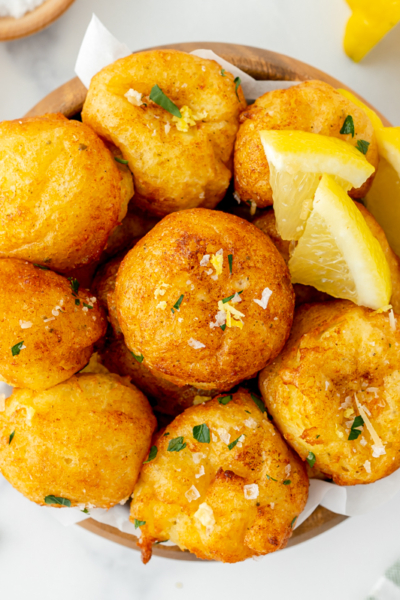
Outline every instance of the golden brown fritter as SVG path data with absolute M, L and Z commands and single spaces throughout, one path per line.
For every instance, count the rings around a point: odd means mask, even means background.
M 305 506 L 308 494 L 308 480 L 304 466 L 297 456 L 286 446 L 279 433 L 249 394 L 244 389 L 232 395 L 217 398 L 200 406 L 192 407 L 179 416 L 156 438 L 157 454 L 152 461 L 144 465 L 135 489 L 131 510 L 131 521 L 142 521 L 140 544 L 144 563 L 150 559 L 152 542 L 168 539 L 200 558 L 233 563 L 254 556 L 264 555 L 284 547 L 291 535 L 294 522 Z M 256 398 L 262 409 L 262 402 Z
M 194 209 L 168 215 L 148 233 L 126 256 L 119 269 L 115 293 L 118 321 L 129 349 L 136 355 L 143 356 L 145 365 L 154 373 L 178 385 L 192 385 L 198 388 L 228 390 L 240 381 L 251 377 L 280 352 L 289 334 L 293 314 L 294 296 L 286 265 L 269 238 L 253 225 L 233 215 L 204 209 Z
M 260 208 L 273 204 L 272 191 L 269 181 L 269 168 L 259 134 L 260 130 L 296 130 L 336 137 L 356 146 L 358 140 L 363 140 L 369 143 L 366 159 L 377 169 L 379 161 L 377 142 L 372 124 L 364 111 L 340 94 L 328 84 L 318 80 L 304 82 L 287 89 L 276 90 L 265 94 L 257 99 L 240 117 L 240 126 L 235 145 L 234 165 L 235 189 L 243 201 L 253 200 Z M 363 198 L 371 185 L 374 174 L 359 188 L 350 190 L 349 195 L 354 198 Z M 353 117 L 355 132 L 354 138 L 349 134 L 339 134 L 345 119 L 349 114 Z
M 65 272 L 95 261 L 100 255 L 106 244 L 109 234 L 126 213 L 128 194 L 123 195 L 121 176 L 113 156 L 103 143 L 89 127 L 77 121 L 70 121 L 60 114 L 0 122 L 0 257 L 14 257 L 49 266 L 58 271 Z
M 152 404 L 155 411 L 175 416 L 187 408 L 209 400 L 217 394 L 217 390 L 204 390 L 198 389 L 193 386 L 178 386 L 167 380 L 152 373 L 144 363 L 138 361 L 127 347 L 122 336 L 118 339 L 114 334 L 108 338 L 104 347 L 100 350 L 101 362 L 111 372 L 124 376 L 128 376 L 133 383 L 149 398 L 153 400 Z
M 326 303 L 303 305 L 296 313 L 291 335 L 282 353 L 260 373 L 260 388 L 268 409 L 284 437 L 303 459 L 315 459 L 315 466 L 339 485 L 350 485 L 371 483 L 390 474 L 400 466 L 400 439 L 398 433 L 400 422 L 400 329 L 396 322 L 400 317 L 388 312 L 382 313 L 358 306 L 348 301 L 339 300 Z
M 240 85 L 236 93 L 234 79 L 229 72 L 222 74 L 220 64 L 175 50 L 154 50 L 134 54 L 119 60 L 104 68 L 92 79 L 82 113 L 83 121 L 88 124 L 101 136 L 118 146 L 129 163 L 134 178 L 135 190 L 133 204 L 156 215 L 163 216 L 174 211 L 200 206 L 214 208 L 223 197 L 230 182 L 233 147 L 239 123 L 237 118 L 246 105 Z M 178 107 L 183 115 L 180 119 L 149 99 L 150 92 L 155 85 Z
M 13 386 L 35 389 L 47 389 L 67 379 L 82 368 L 88 362 L 93 349 L 93 344 L 106 333 L 106 319 L 96 300 L 88 290 L 78 290 L 76 280 L 69 281 L 62 276 L 21 260 L 11 259 L 0 259 L 0 287 L 2 291 L 0 298 L 0 379 Z
M 101 305 L 106 311 L 115 337 L 119 338 L 123 338 L 122 332 L 118 320 L 114 294 L 117 275 L 121 263 L 126 253 L 121 253 L 103 265 L 97 272 L 92 284 L 92 290 L 95 296 L 97 296 Z
M 66 499 L 71 506 L 109 508 L 120 502 L 128 500 L 136 483 L 142 463 L 148 453 L 152 434 L 156 426 L 156 420 L 144 395 L 126 380 L 115 375 L 93 374 L 80 374 L 48 390 L 39 392 L 23 389 L 16 389 L 0 411 L 0 471 L 9 482 L 28 499 L 42 505 L 58 503 L 45 498 L 49 496 Z M 11 442 L 10 435 L 14 432 Z

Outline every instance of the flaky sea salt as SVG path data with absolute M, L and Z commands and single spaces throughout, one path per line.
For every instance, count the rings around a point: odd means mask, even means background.
M 190 489 L 185 492 L 185 495 L 188 501 L 191 502 L 198 499 L 200 496 L 200 494 L 196 487 L 193 484 Z
M 265 288 L 262 293 L 262 296 L 260 300 L 258 299 L 254 299 L 254 302 L 259 305 L 259 306 L 265 310 L 267 308 L 269 300 L 272 294 L 272 292 L 269 288 Z
M 205 348 L 205 345 L 202 343 L 192 338 L 190 338 L 188 342 L 188 345 L 195 349 L 198 349 Z
M 246 499 L 255 499 L 258 497 L 259 493 L 259 488 L 257 484 L 249 484 L 244 486 L 244 495 Z

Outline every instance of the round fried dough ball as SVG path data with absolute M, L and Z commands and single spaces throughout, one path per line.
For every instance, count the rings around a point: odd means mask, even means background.
M 115 299 L 115 287 L 118 271 L 121 263 L 126 253 L 122 253 L 106 263 L 98 270 L 92 284 L 92 289 L 95 296 L 97 296 L 102 306 L 106 311 L 108 316 L 108 320 L 112 326 L 113 333 L 116 338 L 123 338 L 122 332 L 118 320 Z
M 228 390 L 244 379 L 250 378 L 279 353 L 289 334 L 293 316 L 294 296 L 287 267 L 271 241 L 255 226 L 233 215 L 205 209 L 194 209 L 168 215 L 158 224 L 127 254 L 118 271 L 115 293 L 118 321 L 129 349 L 136 355 L 143 357 L 144 364 L 156 374 L 178 385 L 192 385 L 198 388 Z
M 215 62 L 174 50 L 155 50 L 132 54 L 109 65 L 92 78 L 82 113 L 83 121 L 88 124 L 101 136 L 118 146 L 129 163 L 134 179 L 135 189 L 134 204 L 155 215 L 163 216 L 174 211 L 200 206 L 214 208 L 223 197 L 230 183 L 233 146 L 239 123 L 237 118 L 246 105 L 240 85 L 236 91 L 233 77 L 229 72 L 222 73 L 221 67 Z M 158 86 L 166 97 L 180 109 L 181 119 L 148 98 L 154 86 Z
M 144 563 L 150 559 L 152 542 L 168 539 L 200 558 L 232 563 L 273 552 L 284 547 L 291 535 L 294 522 L 305 506 L 308 494 L 308 480 L 304 466 L 297 456 L 287 447 L 279 433 L 269 421 L 261 400 L 242 390 L 230 396 L 222 396 L 200 406 L 192 407 L 176 418 L 155 441 L 157 452 L 155 458 L 144 466 L 135 489 L 131 509 L 131 520 L 142 521 L 140 544 Z
M 258 98 L 252 106 L 240 115 L 241 125 L 236 139 L 234 161 L 235 190 L 243 201 L 254 201 L 260 209 L 273 204 L 272 191 L 269 181 L 269 167 L 259 134 L 260 130 L 297 130 L 339 138 L 356 147 L 359 139 L 368 142 L 367 160 L 377 169 L 379 161 L 377 142 L 372 124 L 364 111 L 340 94 L 329 84 L 317 80 L 304 82 L 287 89 L 282 89 L 269 92 Z M 363 198 L 373 182 L 374 173 L 360 188 L 350 190 L 349 195 L 354 198 Z M 348 114 L 353 117 L 355 135 L 339 133 Z
M 315 466 L 339 485 L 350 485 L 371 483 L 388 475 L 400 467 L 400 439 L 398 434 L 400 415 L 400 330 L 396 322 L 400 318 L 391 313 L 381 313 L 340 300 L 326 303 L 303 305 L 296 314 L 291 335 L 282 353 L 260 373 L 260 388 L 267 407 L 284 437 L 303 459 L 315 460 Z
M 35 389 L 47 389 L 65 380 L 85 366 L 91 355 L 94 343 L 104 335 L 106 330 L 106 319 L 95 298 L 86 290 L 78 290 L 78 282 L 74 280 L 69 281 L 62 276 L 21 260 L 11 259 L 0 259 L 0 287 L 2 291 L 0 298 L 0 379 L 13 386 Z
M 128 499 L 132 493 L 143 461 L 148 453 L 152 435 L 156 427 L 156 420 L 144 395 L 127 381 L 115 375 L 95 374 L 79 374 L 48 390 L 38 392 L 18 388 L 5 402 L 5 408 L 0 414 L 0 471 L 13 486 L 30 500 L 40 504 L 60 505 L 59 499 L 66 499 L 66 506 L 109 508 Z
M 355 202 L 356 205 L 362 214 L 370 230 L 381 246 L 387 260 L 390 270 L 392 285 L 392 296 L 390 302 L 395 312 L 400 314 L 400 261 L 389 245 L 385 233 L 370 212 L 361 204 L 361 203 Z M 254 220 L 253 223 L 269 236 L 287 264 L 290 257 L 290 251 L 292 242 L 282 239 L 276 229 L 276 221 L 273 209 L 270 209 Z M 296 306 L 306 303 L 315 302 L 323 302 L 333 299 L 328 294 L 321 292 L 310 286 L 299 284 L 294 284 L 294 288 L 296 299 Z
M 103 143 L 89 127 L 77 121 L 70 121 L 60 114 L 0 122 L 0 198 L 2 210 L 0 220 L 0 257 L 14 257 L 49 266 L 62 273 L 95 261 L 100 255 L 106 244 L 109 234 L 126 213 L 129 193 L 123 192 L 121 176 L 113 156 Z

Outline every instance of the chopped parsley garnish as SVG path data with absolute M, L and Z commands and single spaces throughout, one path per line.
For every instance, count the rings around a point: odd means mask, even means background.
M 231 450 L 236 446 L 239 441 L 241 437 L 241 434 L 237 439 L 231 442 L 228 446 L 229 450 Z
M 170 540 L 160 540 L 162 541 L 158 541 L 154 542 L 154 545 L 156 545 L 168 542 Z
M 229 270 L 231 275 L 232 273 L 233 257 L 232 253 L 231 255 L 230 253 L 228 256 Z
M 168 446 L 167 451 L 174 452 L 178 452 L 182 450 L 186 447 L 186 442 L 183 442 L 183 435 L 178 437 L 170 440 Z
M 80 305 L 80 301 L 77 297 L 75 300 L 75 305 L 79 306 Z
M 203 424 L 193 427 L 193 435 L 194 439 L 201 443 L 210 443 L 210 431 L 207 425 L 208 424 L 203 423 Z
M 167 432 L 162 435 L 165 437 L 171 435 L 169 434 L 171 433 Z
M 233 299 L 236 294 L 236 292 L 235 293 L 228 297 L 223 299 L 222 302 L 222 303 L 226 303 Z M 243 290 L 242 290 L 238 292 L 237 292 L 239 295 L 242 294 Z
M 317 440 L 320 436 L 320 435 L 319 433 L 316 437 Z
M 171 114 L 179 118 L 183 118 L 179 109 L 164 93 L 156 83 L 153 87 L 150 93 L 149 98 L 155 103 L 166 110 Z
M 351 115 L 347 115 L 345 119 L 339 134 L 351 134 L 353 138 L 355 133 L 353 117 Z
M 145 464 L 150 462 L 156 458 L 158 451 L 158 450 L 157 446 L 153 445 L 150 450 L 149 455 L 147 460 L 142 463 Z
M 115 156 L 114 159 L 117 162 L 121 164 L 128 165 L 129 163 L 129 161 Z
M 277 479 L 272 478 L 272 477 L 267 474 L 266 476 L 268 480 L 273 480 L 271 481 L 277 482 Z
M 54 504 L 64 506 L 71 507 L 71 501 L 68 499 L 60 497 L 57 497 L 53 495 L 47 495 L 44 500 L 46 504 Z
M 291 527 L 292 529 L 298 517 L 296 516 L 295 516 L 292 521 L 291 523 Z
M 252 393 L 250 394 L 252 399 L 255 403 L 259 409 L 262 413 L 266 412 L 266 408 L 264 404 L 261 399 Z
M 83 512 L 85 514 L 90 514 L 87 508 L 85 508 L 82 510 L 80 511 Z
M 131 351 L 132 356 L 133 356 L 138 363 L 142 363 L 144 359 L 144 358 L 143 354 L 137 355 L 136 355 Z
M 47 267 L 39 264 L 33 263 L 34 266 L 40 269 L 45 270 L 51 270 Z
M 316 461 L 316 457 L 315 457 L 314 453 L 310 452 L 309 453 L 306 459 L 308 463 L 311 468 L 313 467 Z
M 83 306 L 89 309 L 93 309 L 93 305 L 90 305 L 84 302 L 83 301 Z
M 10 445 L 13 439 L 15 434 L 15 430 L 10 434 L 9 439 L 9 445 Z
M 221 73 L 222 77 L 225 77 L 226 76 L 225 73 L 226 72 L 225 69 L 221 69 Z
M 241 82 L 241 81 L 240 77 L 236 77 L 234 80 L 235 86 L 235 93 L 237 97 L 238 101 L 240 101 L 238 94 L 238 87 L 240 86 Z
M 356 416 L 351 427 L 351 428 L 348 439 L 349 441 L 358 439 L 359 435 L 361 435 L 362 431 L 358 428 L 364 425 L 364 421 L 362 417 L 363 416 Z
M 179 310 L 180 308 L 180 306 L 184 297 L 184 295 L 182 294 L 177 301 L 173 306 L 176 310 Z
M 225 405 L 229 403 L 232 399 L 232 395 L 224 395 L 226 396 L 219 397 L 218 400 L 219 404 Z
M 288 479 L 283 481 L 283 485 L 289 485 L 291 484 L 291 480 Z
M 16 344 L 11 348 L 12 356 L 16 356 L 19 355 L 21 350 L 24 343 L 24 341 L 21 341 Z
M 146 524 L 146 521 L 141 521 L 137 519 L 134 519 L 134 525 L 135 529 L 136 529 Z
M 364 140 L 357 140 L 356 148 L 363 154 L 366 155 L 370 144 L 371 143 Z
M 219 327 L 223 330 L 221 331 L 225 331 L 226 327 L 226 324 L 224 324 Z
M 70 281 L 70 285 L 72 290 L 74 294 L 77 294 L 79 289 L 80 285 L 78 280 L 72 277 L 69 277 L 68 280 Z

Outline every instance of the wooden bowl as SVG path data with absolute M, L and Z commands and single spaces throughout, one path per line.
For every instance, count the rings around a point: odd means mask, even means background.
M 171 48 L 189 52 L 198 48 L 210 49 L 223 58 L 259 80 L 288 80 L 303 81 L 313 79 L 318 79 L 326 82 L 337 88 L 351 89 L 337 80 L 314 68 L 293 58 L 266 50 L 247 46 L 221 43 L 192 42 L 165 46 L 161 48 Z M 72 117 L 81 111 L 87 92 L 86 88 L 76 77 L 49 94 L 29 111 L 25 116 L 37 116 L 53 112 L 60 112 L 68 117 Z M 314 537 L 335 526 L 347 518 L 343 515 L 339 515 L 319 506 L 309 518 L 294 531 L 288 546 L 296 545 Z M 78 524 L 83 528 L 103 537 L 135 550 L 139 550 L 135 536 L 120 531 L 116 528 L 98 522 L 90 518 Z M 182 560 L 199 560 L 192 554 L 186 551 L 182 551 L 176 546 L 168 546 L 156 545 L 153 549 L 153 555 Z M 376 111 L 386 126 L 391 125 L 385 117 Z M 368 102 L 356 94 L 361 100 L 373 108 Z
M 28 36 L 38 32 L 48 26 L 61 16 L 70 6 L 75 0 L 45 0 L 40 6 L 29 12 L 20 18 L 6 17 L 0 17 L 0 41 L 7 41 Z

